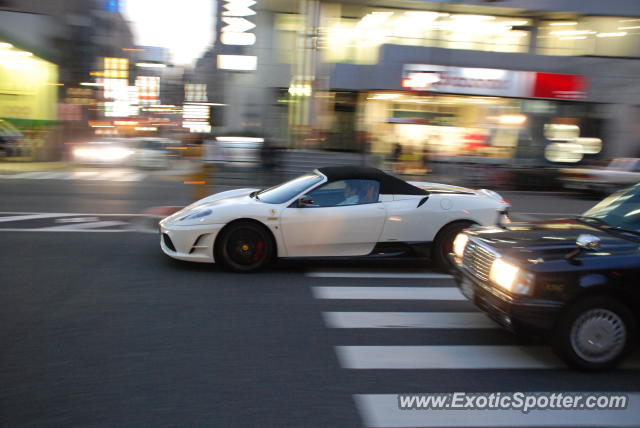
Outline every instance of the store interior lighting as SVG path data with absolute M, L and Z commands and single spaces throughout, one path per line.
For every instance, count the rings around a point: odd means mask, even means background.
M 526 115 L 518 114 L 509 115 L 505 114 L 506 115 L 502 115 L 498 116 L 498 121 L 500 124 L 507 125 L 521 125 L 525 123 L 527 119 Z
M 403 95 L 400 94 L 390 93 L 378 93 L 380 94 L 375 94 L 371 97 L 368 97 L 367 100 L 390 100 L 399 98 Z
M 137 68 L 138 67 L 145 68 L 165 68 L 167 67 L 166 64 L 156 63 L 136 63 Z
M 596 34 L 596 37 L 602 38 L 613 37 L 622 37 L 627 35 L 627 32 L 611 32 L 609 33 L 600 33 Z

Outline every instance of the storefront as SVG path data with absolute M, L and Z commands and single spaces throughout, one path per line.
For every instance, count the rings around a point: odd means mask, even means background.
M 571 152 L 580 151 L 582 145 L 590 145 L 582 151 L 593 156 L 597 139 L 601 139 L 605 114 L 600 105 L 585 102 L 587 89 L 584 77 L 579 75 L 527 72 L 507 70 L 441 66 L 420 64 L 406 64 L 401 82 L 405 91 L 373 91 L 361 94 L 362 124 L 371 136 L 371 151 L 375 153 L 390 153 L 400 145 L 403 153 L 418 155 L 428 154 L 444 156 L 479 156 L 500 159 L 544 157 L 547 145 L 554 143 L 554 159 L 565 159 L 557 154 L 565 149 Z M 561 132 L 569 127 L 571 132 Z
M 57 95 L 58 91 L 57 80 L 58 74 L 56 65 L 35 56 L 30 52 L 19 49 L 8 43 L 0 41 L 0 119 L 21 131 L 21 137 L 4 143 L 2 156 L 25 160 L 33 160 L 45 155 L 46 148 L 45 144 L 57 116 Z

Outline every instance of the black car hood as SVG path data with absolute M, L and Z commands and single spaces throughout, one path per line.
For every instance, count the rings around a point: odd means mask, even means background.
M 532 223 L 513 223 L 504 229 L 496 228 L 479 228 L 471 231 L 470 234 L 474 240 L 484 243 L 501 254 L 525 261 L 533 262 L 538 259 L 542 259 L 546 261 L 563 257 L 576 248 L 576 240 L 580 234 L 593 235 L 601 239 L 601 249 L 596 252 L 588 252 L 591 256 L 608 255 L 635 252 L 639 250 L 640 242 L 617 232 L 613 232 L 593 226 L 574 219 L 561 219 L 548 222 Z

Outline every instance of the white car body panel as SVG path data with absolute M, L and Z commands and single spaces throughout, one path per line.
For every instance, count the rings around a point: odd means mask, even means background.
M 370 254 L 377 244 L 388 242 L 430 243 L 444 226 L 455 221 L 465 220 L 484 225 L 495 225 L 500 213 L 510 206 L 498 195 L 489 191 L 479 191 L 433 183 L 410 183 L 417 186 L 431 189 L 430 195 L 380 195 L 379 202 L 360 205 L 300 208 L 291 204 L 301 196 L 326 182 L 326 178 L 322 183 L 311 186 L 290 200 L 280 204 L 270 204 L 250 196 L 256 189 L 236 189 L 215 194 L 196 202 L 168 217 L 160 222 L 161 234 L 167 234 L 176 249 L 171 251 L 161 237 L 161 247 L 164 253 L 176 259 L 198 262 L 215 263 L 213 252 L 216 237 L 227 224 L 239 219 L 250 219 L 261 223 L 271 231 L 276 243 L 278 257 L 317 257 L 364 256 Z M 210 214 L 200 218 L 185 220 L 189 215 L 202 210 L 211 210 Z M 425 202 L 418 206 L 425 197 Z
M 303 257 L 356 256 L 370 253 L 379 239 L 385 223 L 386 212 L 384 204 L 379 202 L 370 204 L 345 206 L 313 208 L 284 208 L 281 217 L 281 226 L 287 254 Z

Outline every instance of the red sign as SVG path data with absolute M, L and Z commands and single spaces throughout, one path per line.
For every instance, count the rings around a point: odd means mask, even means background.
M 547 98 L 573 100 L 585 99 L 587 86 L 585 77 L 580 75 L 549 73 L 542 73 L 538 72 L 535 79 L 533 97 L 538 98 Z

